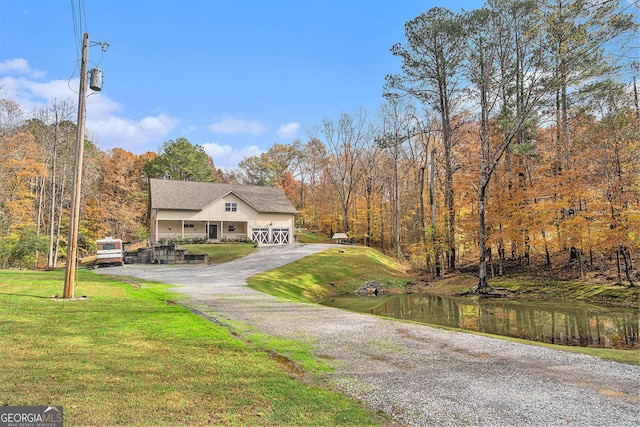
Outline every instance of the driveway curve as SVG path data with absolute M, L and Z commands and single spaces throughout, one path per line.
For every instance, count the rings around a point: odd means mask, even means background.
M 312 304 L 290 302 L 255 291 L 246 285 L 246 279 L 257 273 L 281 266 L 300 258 L 325 250 L 338 250 L 334 245 L 295 244 L 287 246 L 266 246 L 241 259 L 217 265 L 132 265 L 96 270 L 101 274 L 116 274 L 175 284 L 176 290 L 186 295 L 188 305 L 222 322 L 226 320 L 240 321 L 265 334 L 309 342 L 313 346 L 316 356 L 336 368 L 328 378 L 341 391 L 365 402 L 372 408 L 384 411 L 396 422 L 416 426 L 444 425 L 451 426 L 478 425 L 489 426 L 640 426 L 640 367 L 612 362 L 588 356 L 465 333 L 448 331 L 417 324 L 404 323 Z

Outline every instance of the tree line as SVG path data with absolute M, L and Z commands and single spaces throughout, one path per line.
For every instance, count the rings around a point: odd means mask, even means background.
M 568 266 L 580 276 L 613 268 L 615 282 L 635 283 L 634 257 L 640 247 L 640 111 L 635 80 L 638 70 L 633 57 L 638 25 L 633 4 L 621 1 L 591 2 L 576 0 L 490 0 L 480 9 L 456 13 L 436 6 L 405 24 L 405 40 L 391 47 L 391 54 L 399 59 L 401 72 L 386 77 L 383 105 L 374 115 L 363 109 L 324 120 L 307 130 L 306 140 L 274 145 L 263 154 L 242 160 L 235 171 L 219 171 L 203 149 L 183 138 L 165 142 L 158 152 L 136 155 L 120 148 L 102 151 L 86 140 L 80 248 L 90 253 L 94 239 L 107 235 L 132 240 L 146 238 L 147 177 L 280 186 L 298 209 L 297 226 L 329 234 L 343 230 L 359 242 L 407 260 L 434 277 L 442 277 L 473 262 L 479 272 L 478 292 L 488 290 L 487 277 L 503 274 L 510 265 L 528 267 L 534 260 L 546 268 Z M 45 263 L 53 267 L 64 254 L 75 129 L 70 104 L 58 100 L 26 120 L 15 102 L 4 99 L 0 105 L 0 265 Z

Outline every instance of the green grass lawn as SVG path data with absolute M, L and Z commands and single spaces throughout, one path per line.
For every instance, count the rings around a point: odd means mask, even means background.
M 230 244 L 190 244 L 180 245 L 181 248 L 187 249 L 190 253 L 199 254 L 207 254 L 209 258 L 209 264 L 215 264 L 230 261 L 244 256 L 256 250 L 256 246 L 251 243 L 234 243 Z
M 315 301 L 336 293 L 353 291 L 369 280 L 377 280 L 394 286 L 403 286 L 410 278 L 400 264 L 376 250 L 366 247 L 346 246 L 329 250 L 295 261 L 280 268 L 261 273 L 248 279 L 249 286 L 260 291 L 296 301 Z
M 316 232 L 306 231 L 302 231 L 298 230 L 300 231 L 296 231 L 296 238 L 299 243 L 334 243 L 331 237 Z
M 0 405 L 63 405 L 66 425 L 339 425 L 376 425 L 378 419 L 357 402 L 321 387 L 307 384 L 294 378 L 279 358 L 264 350 L 258 338 L 252 343 L 240 341 L 227 330 L 168 302 L 172 297 L 163 285 L 145 283 L 137 287 L 86 271 L 80 271 L 75 291 L 76 296 L 86 295 L 89 299 L 74 301 L 51 300 L 50 296 L 62 293 L 64 272 L 0 271 L 0 358 L 3 364 L 0 370 Z M 273 350 L 292 344 L 271 340 L 264 345 Z

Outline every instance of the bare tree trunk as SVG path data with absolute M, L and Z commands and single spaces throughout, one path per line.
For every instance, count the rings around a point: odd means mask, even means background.
M 489 161 L 489 108 L 488 97 L 489 83 L 488 75 L 491 67 L 487 65 L 487 58 L 484 51 L 484 37 L 481 30 L 478 34 L 478 39 L 477 47 L 479 48 L 477 60 L 475 64 L 478 68 L 478 74 L 475 76 L 480 97 L 480 153 L 481 157 L 480 170 L 480 179 L 479 186 L 476 191 L 479 203 L 478 207 L 479 219 L 478 229 L 479 249 L 479 266 L 478 283 L 473 290 L 476 293 L 488 293 L 490 289 L 487 278 L 486 253 L 486 225 L 485 221 L 486 209 L 486 193 L 491 175 Z
M 444 269 L 440 269 L 440 250 L 438 241 L 436 208 L 435 199 L 435 184 L 436 172 L 435 149 L 433 148 L 430 154 L 430 163 L 431 167 L 430 171 L 429 194 L 430 211 L 431 231 L 434 256 L 434 261 L 436 268 L 436 276 L 440 277 L 444 277 Z
M 384 199 L 381 193 L 380 200 L 380 228 L 381 249 L 382 253 L 387 253 L 385 252 L 384 223 L 384 205 L 383 201 Z
M 55 268 L 54 259 L 54 236 L 56 199 L 56 179 L 57 149 L 56 144 L 58 143 L 54 140 L 53 142 L 51 172 L 51 185 L 50 190 L 51 194 L 50 211 L 49 238 L 48 268 Z
M 36 177 L 35 180 L 36 184 L 36 188 L 38 193 L 36 200 L 37 200 L 36 225 L 36 236 L 40 237 L 41 233 L 42 223 L 42 213 L 44 201 L 44 193 L 45 181 L 44 177 Z M 36 251 L 35 257 L 34 268 L 37 268 L 39 259 L 39 251 Z
M 396 258 L 399 258 L 401 254 L 400 245 L 400 213 L 399 190 L 398 160 L 399 156 L 398 152 L 400 143 L 397 139 L 393 147 L 394 155 L 394 165 L 393 188 L 393 227 L 393 244 L 394 254 Z
M 631 255 L 627 248 L 622 247 L 621 250 L 623 257 L 625 268 L 625 276 L 629 284 L 629 287 L 634 287 L 635 285 L 630 273 L 632 267 L 631 260 Z
M 371 247 L 372 220 L 372 208 L 371 204 L 372 194 L 372 181 L 371 177 L 367 176 L 365 180 L 366 188 L 366 206 L 367 216 L 366 220 L 367 224 L 365 243 L 366 247 Z
M 450 270 L 454 270 L 456 265 L 455 231 L 455 215 L 453 181 L 453 169 L 451 155 L 448 153 L 449 160 L 445 159 L 446 166 L 445 167 L 445 202 L 447 213 L 447 217 L 446 221 L 447 227 L 445 238 L 446 238 L 446 244 L 448 267 Z
M 38 177 L 36 181 L 39 181 L 39 191 L 37 207 L 37 219 L 36 232 L 39 237 L 41 233 L 42 224 L 43 206 L 44 208 L 45 181 L 44 177 Z
M 419 194 L 419 210 L 418 208 L 419 226 L 421 231 L 421 239 L 422 243 L 426 246 L 427 240 L 425 230 L 426 232 L 425 211 L 424 193 L 425 183 L 425 166 L 423 165 L 419 170 L 418 176 Z
M 55 251 L 53 261 L 54 269 L 57 264 L 59 254 L 61 231 L 61 227 L 62 219 L 64 204 L 65 184 L 66 180 L 65 181 L 67 166 L 66 157 L 63 164 L 62 179 L 60 187 L 59 205 L 57 221 L 57 226 L 55 246 Z
M 620 255 L 620 250 L 619 246 L 616 250 L 616 259 L 617 273 L 618 283 L 621 284 L 622 282 L 621 268 Z
M 493 260 L 492 248 L 490 247 L 488 248 L 487 249 L 489 258 L 489 262 L 491 273 L 491 277 L 494 278 L 495 278 L 495 272 Z
M 544 243 L 544 247 L 546 260 L 546 264 L 547 266 L 551 266 L 551 262 L 550 253 L 547 240 L 546 238 L 546 234 L 543 228 L 541 231 Z
M 633 78 L 633 84 L 634 100 L 635 112 L 636 120 L 640 120 L 640 107 L 636 79 L 636 75 L 634 75 Z M 638 62 L 634 62 L 634 71 L 637 73 L 639 67 L 639 63 Z
M 479 233 L 478 237 L 479 241 L 479 264 L 478 283 L 474 289 L 474 292 L 481 293 L 486 293 L 490 290 L 487 278 L 486 251 L 486 231 L 485 218 L 486 210 L 485 206 L 486 192 L 485 187 L 481 184 L 478 195 L 479 201 Z M 486 167 L 482 166 L 482 174 L 486 175 Z
M 583 250 L 579 249 L 577 251 L 577 258 L 579 270 L 580 278 L 583 278 L 584 276 L 584 271 L 581 253 L 583 252 L 581 251 Z

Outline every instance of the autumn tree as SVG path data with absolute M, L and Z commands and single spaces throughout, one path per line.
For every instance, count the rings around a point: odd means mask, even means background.
M 282 182 L 287 172 L 291 173 L 297 163 L 300 156 L 300 143 L 297 141 L 291 144 L 275 144 L 266 152 L 259 155 L 248 157 L 239 162 L 238 167 L 243 175 L 243 180 L 245 184 L 262 186 L 273 186 Z
M 406 44 L 395 44 L 390 51 L 402 60 L 402 74 L 387 76 L 386 91 L 410 95 L 439 114 L 442 137 L 443 163 L 445 172 L 444 181 L 445 204 L 447 212 L 445 237 L 447 249 L 447 259 L 449 268 L 454 269 L 456 261 L 455 227 L 455 205 L 454 182 L 455 164 L 452 150 L 455 142 L 454 114 L 461 101 L 462 67 L 465 51 L 465 42 L 464 31 L 461 19 L 450 11 L 440 7 L 434 7 L 405 24 Z
M 243 182 L 248 185 L 269 186 L 273 186 L 279 178 L 277 173 L 283 173 L 277 170 L 265 152 L 259 155 L 253 156 L 243 159 L 238 163 L 238 167 L 243 175 Z
M 496 38 L 496 34 L 501 34 L 508 39 L 513 38 L 514 31 L 500 31 L 505 23 L 512 22 L 514 10 L 510 7 L 506 8 L 504 1 L 491 2 L 484 8 L 467 13 L 465 17 L 468 44 L 467 73 L 478 109 L 480 164 L 479 183 L 475 188 L 478 199 L 479 282 L 474 291 L 481 292 L 488 292 L 486 253 L 486 199 L 489 185 L 500 161 L 509 148 L 537 113 L 555 87 L 554 81 L 547 78 L 549 71 L 545 68 L 538 49 L 523 50 L 524 45 L 537 45 L 536 32 L 519 27 L 517 34 L 531 38 L 524 43 L 513 43 L 514 52 L 505 52 L 505 47 L 510 44 Z M 504 73 L 505 60 L 514 64 L 515 73 Z M 498 130 L 492 138 L 492 128 L 498 124 Z
M 341 216 L 341 227 L 344 232 L 351 231 L 349 214 L 365 171 L 362 166 L 362 155 L 373 143 L 375 128 L 373 122 L 369 120 L 366 110 L 361 109 L 354 115 L 342 114 L 336 123 L 328 117 L 324 119 L 322 125 L 310 131 L 310 140 L 315 144 L 322 144 L 319 150 L 326 148 L 327 155 L 324 160 L 324 172 L 336 192 L 340 204 Z
M 115 148 L 110 150 L 99 153 L 100 158 L 99 167 L 100 172 L 96 193 L 88 203 L 91 208 L 90 227 L 94 235 L 105 237 L 110 236 L 128 241 L 137 240 L 146 237 L 146 222 L 148 191 L 143 171 L 143 161 L 139 156 L 120 148 Z
M 326 148 L 322 142 L 315 140 L 311 140 L 302 146 L 299 159 L 297 165 L 301 188 L 300 204 L 298 220 L 302 226 L 309 226 L 314 229 L 319 229 L 319 212 L 318 205 L 321 200 L 322 190 L 323 170 L 324 160 L 327 154 Z
M 575 148 L 572 139 L 572 111 L 578 104 L 582 94 L 616 71 L 617 65 L 615 60 L 617 56 L 605 56 L 606 47 L 614 46 L 621 51 L 624 43 L 630 39 L 633 42 L 638 25 L 632 14 L 628 13 L 629 6 L 619 0 L 591 3 L 578 0 L 555 0 L 541 3 L 539 9 L 541 25 L 544 31 L 547 61 L 554 66 L 554 77 L 556 81 L 555 102 L 552 107 L 555 112 L 555 139 L 557 147 L 556 172 L 559 186 L 574 181 L 575 172 L 572 162 L 572 155 Z M 579 211 L 581 199 L 578 195 L 562 190 L 565 207 L 559 221 L 572 220 L 571 215 L 566 213 Z M 569 246 L 569 261 L 581 263 L 580 248 Z
M 622 0 L 614 0 L 593 3 L 580 0 L 554 0 L 537 3 L 540 16 L 540 23 L 545 35 L 544 45 L 549 63 L 553 65 L 555 78 L 557 82 L 555 92 L 555 105 L 556 137 L 561 161 L 564 169 L 570 169 L 571 146 L 570 139 L 570 110 L 580 92 L 595 79 L 611 74 L 616 68 L 612 58 L 604 56 L 604 46 L 622 40 L 628 35 L 632 36 L 637 24 L 631 14 L 626 12 L 627 6 Z
M 47 227 L 49 243 L 47 262 L 48 268 L 55 268 L 60 249 L 63 214 L 68 213 L 68 206 L 69 196 L 72 187 L 71 183 L 74 157 L 76 126 L 71 120 L 75 108 L 67 101 L 54 99 L 50 105 L 35 112 L 35 117 L 28 122 L 28 126 L 42 152 L 43 160 L 49 171 L 38 179 L 37 218 L 37 229 L 40 234 L 41 223 Z
M 103 236 L 97 236 L 91 231 L 92 221 L 89 210 L 91 205 L 90 203 L 95 197 L 99 190 L 100 174 L 100 169 L 99 165 L 100 159 L 100 150 L 92 141 L 85 139 L 84 144 L 82 187 L 80 203 L 80 209 L 78 239 L 78 250 L 79 256 L 83 257 L 95 253 L 96 244 L 96 240 Z
M 4 268 L 12 264 L 23 266 L 34 266 L 36 253 L 46 247 L 36 232 L 36 221 L 34 208 L 36 180 L 45 173 L 45 168 L 41 158 L 32 134 L 24 126 L 22 109 L 13 101 L 9 100 L 0 100 L 0 266 Z
M 435 145 L 436 133 L 434 128 L 435 120 L 431 117 L 420 117 L 416 111 L 411 111 L 409 123 L 412 135 L 407 141 L 404 153 L 405 159 L 404 170 L 414 171 L 408 176 L 409 180 L 407 184 L 410 190 L 404 198 L 406 202 L 413 202 L 411 208 L 415 215 L 411 215 L 413 219 L 409 228 L 414 237 L 410 238 L 408 243 L 422 251 L 421 255 L 425 262 L 425 266 L 434 277 L 440 274 L 440 253 L 438 233 L 438 225 L 436 211 L 436 166 Z
M 640 204 L 640 194 L 638 184 L 640 180 L 640 158 L 638 154 L 639 141 L 631 93 L 622 84 L 610 81 L 600 83 L 598 90 L 589 91 L 584 110 L 580 114 L 574 135 L 575 143 L 581 148 L 576 158 L 576 169 L 581 170 L 580 181 L 583 187 L 580 208 L 573 216 L 580 219 L 583 225 L 573 234 L 580 234 L 585 244 L 581 247 L 589 256 L 589 264 L 593 265 L 593 250 L 606 254 L 615 254 L 618 283 L 625 281 L 632 286 L 636 283 L 631 276 L 632 260 L 632 252 L 640 247 L 636 234 L 638 217 L 636 213 Z
M 392 242 L 393 254 L 397 257 L 401 257 L 401 218 L 404 214 L 401 210 L 401 199 L 406 200 L 406 198 L 401 196 L 401 178 L 399 172 L 404 155 L 403 148 L 414 136 L 420 133 L 415 125 L 416 119 L 414 106 L 407 103 L 402 98 L 389 96 L 380 111 L 380 135 L 376 137 L 376 144 L 390 160 L 389 188 L 390 204 L 391 208 Z M 378 173 L 384 173 L 383 169 Z

